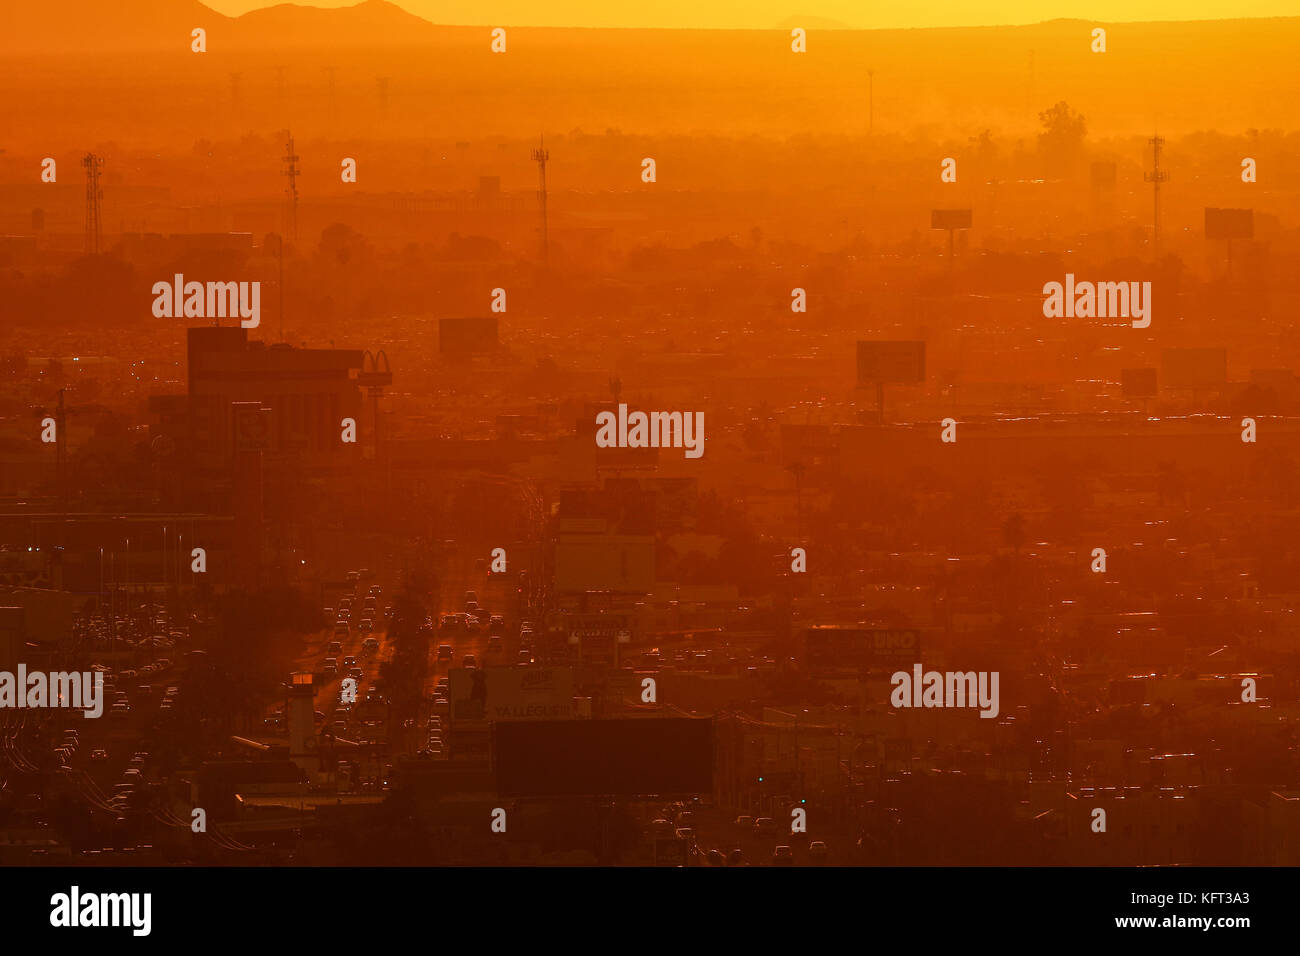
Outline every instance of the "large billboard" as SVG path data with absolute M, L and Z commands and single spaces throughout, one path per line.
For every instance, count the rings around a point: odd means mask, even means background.
M 919 630 L 903 628 L 872 628 L 853 626 L 824 625 L 807 628 L 805 632 L 805 662 L 810 672 L 825 673 L 857 673 L 865 670 L 884 669 L 892 670 L 901 665 L 910 665 L 921 659 L 921 643 Z
M 713 721 L 707 718 L 664 718 L 660 717 L 502 722 L 492 726 L 492 749 L 498 792 L 502 796 L 589 796 L 686 795 L 711 793 L 713 783 Z
M 494 317 L 449 317 L 439 319 L 440 345 L 440 354 L 445 355 L 467 355 L 488 353 L 498 349 L 498 319 Z
M 574 693 L 572 669 L 565 667 L 531 667 L 452 668 L 449 672 L 449 699 L 451 722 L 458 727 L 491 721 L 504 721 L 542 719 L 566 719 L 571 717 Z
M 232 402 L 231 406 L 234 429 L 234 447 L 237 452 L 247 452 L 267 450 L 271 447 L 271 409 L 263 406 L 260 402 Z
M 558 593 L 575 593 L 589 591 L 612 591 L 634 593 L 646 593 L 653 589 L 655 579 L 654 538 L 647 535 L 572 534 L 557 536 L 555 556 L 555 588 Z
M 1251 239 L 1253 235 L 1253 209 L 1231 209 L 1205 207 L 1204 215 L 1205 238 L 1212 240 Z
M 1227 381 L 1226 360 L 1226 350 L 1221 348 L 1166 348 L 1161 351 L 1161 378 L 1169 388 L 1205 388 L 1221 385 Z
M 1123 397 L 1130 398 L 1153 397 L 1158 393 L 1157 369 L 1153 368 L 1126 368 L 1121 370 L 1121 385 Z
M 857 341 L 857 379 L 860 384 L 879 383 L 911 384 L 925 382 L 925 341 Z
M 933 209 L 931 213 L 931 229 L 969 229 L 972 225 L 972 209 Z

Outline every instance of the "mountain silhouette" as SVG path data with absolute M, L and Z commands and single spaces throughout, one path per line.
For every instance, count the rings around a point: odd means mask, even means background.
M 326 8 L 286 4 L 251 11 L 238 17 L 228 17 L 195 0 L 59 0 L 23 3 L 19 0 L 5 0 L 0 9 L 0 51 L 20 54 L 189 52 L 194 28 L 203 28 L 207 33 L 207 49 L 210 54 L 273 47 L 379 46 L 409 43 L 434 36 L 439 28 L 385 0 L 367 0 L 350 7 Z

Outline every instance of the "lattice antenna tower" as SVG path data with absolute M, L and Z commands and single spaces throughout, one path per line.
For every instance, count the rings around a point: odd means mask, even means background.
M 546 170 L 546 166 L 549 159 L 549 152 L 544 146 L 544 135 L 540 140 L 539 148 L 532 150 L 532 159 L 538 164 L 539 174 L 539 197 L 541 220 L 541 237 L 543 266 L 549 265 Z
M 1160 216 L 1159 193 L 1161 183 L 1168 181 L 1170 173 L 1160 169 L 1160 154 L 1165 142 L 1164 138 L 1157 134 L 1148 140 L 1153 149 L 1153 167 L 1151 172 L 1144 174 L 1144 180 L 1153 184 L 1153 249 L 1158 255 L 1160 238 Z
M 102 231 L 101 214 L 102 192 L 99 183 L 105 160 L 89 152 L 80 163 L 86 172 L 85 250 L 89 254 L 98 254 L 101 250 Z
M 294 152 L 294 140 L 291 132 L 288 132 L 287 139 L 286 152 L 283 158 L 286 167 L 281 173 L 289 179 L 285 194 L 288 198 L 289 214 L 289 231 L 292 237 L 296 241 L 298 237 L 297 225 L 298 213 L 298 194 L 296 183 L 300 170 L 297 165 L 300 157 Z

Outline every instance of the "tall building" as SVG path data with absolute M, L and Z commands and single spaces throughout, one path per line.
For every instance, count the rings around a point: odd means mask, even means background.
M 187 344 L 189 440 L 199 464 L 220 467 L 231 460 L 240 442 L 254 442 L 267 457 L 295 457 L 305 464 L 325 467 L 343 459 L 348 447 L 341 440 L 341 421 L 346 418 L 361 421 L 362 397 L 355 375 L 361 371 L 363 353 L 357 350 L 309 349 L 249 340 L 247 330 L 240 327 L 189 328 Z M 236 403 L 259 403 L 268 411 L 256 437 L 238 428 Z

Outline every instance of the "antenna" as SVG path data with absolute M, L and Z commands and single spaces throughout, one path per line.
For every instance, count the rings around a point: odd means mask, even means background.
M 101 209 L 102 191 L 99 186 L 99 180 L 104 163 L 103 159 L 89 152 L 80 163 L 86 171 L 85 247 L 88 254 L 99 254 L 101 247 L 102 230 L 101 221 Z
M 538 195 L 540 204 L 541 224 L 542 258 L 544 267 L 549 264 L 548 226 L 547 213 L 546 165 L 549 159 L 549 151 L 544 148 L 544 134 L 539 140 L 540 146 L 531 153 L 532 158 L 538 165 L 540 186 Z
M 1144 181 L 1153 183 L 1153 249 L 1157 256 L 1159 252 L 1160 228 L 1159 208 L 1159 185 L 1169 179 L 1169 173 L 1160 169 L 1160 153 L 1165 141 L 1163 137 L 1156 134 L 1149 141 L 1153 149 L 1153 168 L 1151 173 L 1144 173 Z
M 874 67 L 867 70 L 869 81 L 869 135 L 872 135 L 874 131 Z
M 289 201 L 289 222 L 291 235 L 296 241 L 298 237 L 297 226 L 298 193 L 296 186 L 296 178 L 301 173 L 296 164 L 300 158 L 294 153 L 294 141 L 291 131 L 287 131 L 287 139 L 286 152 L 283 158 L 287 168 L 281 174 L 288 177 L 288 185 L 285 191 Z

